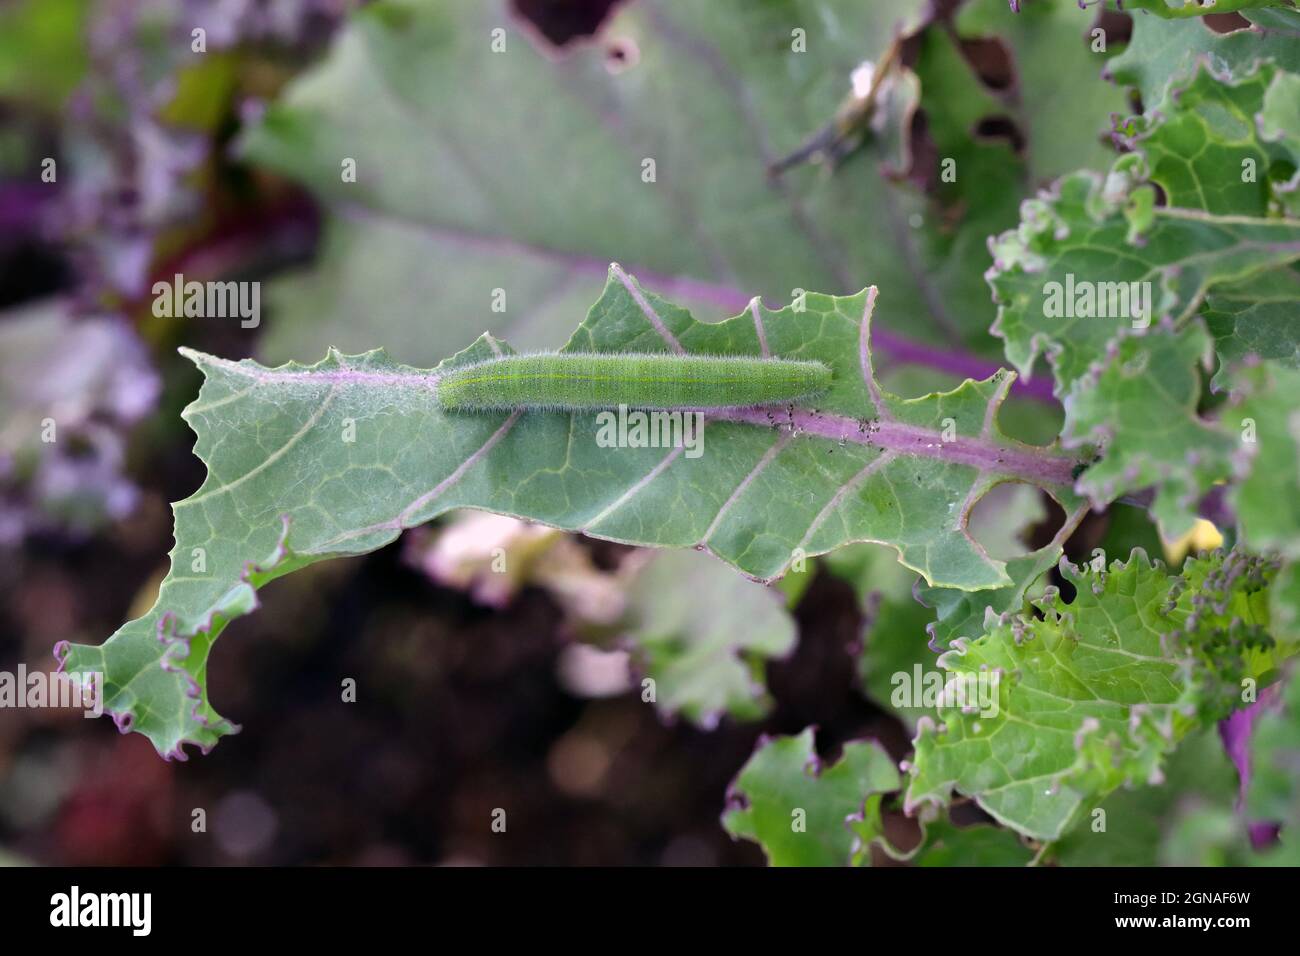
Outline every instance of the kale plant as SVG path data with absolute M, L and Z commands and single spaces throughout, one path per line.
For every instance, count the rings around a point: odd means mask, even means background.
M 99 644 L 62 643 L 55 653 L 68 674 L 101 674 L 105 712 L 171 759 L 210 749 L 238 728 L 210 700 L 206 674 L 219 637 L 255 611 L 267 583 L 326 559 L 372 552 L 451 512 L 469 508 L 663 553 L 626 572 L 621 624 L 648 703 L 705 727 L 771 713 L 764 666 L 803 640 L 789 619 L 817 568 L 857 589 L 867 621 L 855 663 L 863 694 L 911 734 L 907 751 L 862 738 L 820 757 L 813 730 L 762 738 L 718 809 L 728 833 L 760 844 L 772 864 L 847 865 L 894 857 L 925 865 L 1202 862 L 1210 824 L 1216 853 L 1260 863 L 1295 857 L 1297 779 L 1280 758 L 1256 781 L 1249 768 L 1294 743 L 1295 684 L 1286 681 L 1300 632 L 1300 14 L 1288 0 L 1191 1 L 1129 0 L 1122 12 L 1064 1 L 628 0 L 591 40 L 554 53 L 497 2 L 383 0 L 354 10 L 321 60 L 246 119 L 231 146 L 243 163 L 297 181 L 325 210 L 317 261 L 271 281 L 258 357 L 233 360 L 184 347 L 204 381 L 183 414 L 207 478 L 175 507 L 175 548 L 154 605 Z M 831 383 L 812 398 L 685 408 L 644 375 L 777 376 L 783 359 L 825 366 Z M 448 408 L 439 385 L 478 381 L 483 368 L 508 369 L 506 408 Z M 585 407 L 560 406 L 558 376 L 583 375 Z M 676 358 L 609 366 L 589 354 Z M 501 357 L 550 350 L 562 355 L 502 365 Z M 1226 787 L 1206 767 L 1236 768 Z M 1219 802 L 1188 813 L 1185 796 Z

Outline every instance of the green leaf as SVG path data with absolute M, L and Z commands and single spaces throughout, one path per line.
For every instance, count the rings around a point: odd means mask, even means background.
M 1286 10 L 1295 10 L 1291 0 L 1215 0 L 1211 3 L 1200 0 L 1125 0 L 1124 9 L 1147 11 L 1163 18 L 1199 18 L 1208 13 L 1224 14 L 1248 10 L 1259 10 L 1273 8 L 1280 8 Z
M 1157 866 L 1164 863 L 1169 851 L 1165 848 L 1181 812 L 1193 806 L 1210 813 L 1231 815 L 1239 780 L 1216 729 L 1209 727 L 1190 734 L 1167 759 L 1164 782 L 1156 785 L 1117 789 L 1102 800 L 1085 804 L 1082 822 L 1049 847 L 1044 856 L 1063 866 Z
M 1267 62 L 1229 73 L 1202 62 L 1139 116 L 1121 125 L 1130 147 L 1141 152 L 1118 161 L 1105 184 L 1083 172 L 1060 182 L 1057 194 L 1026 205 L 1021 228 L 998 239 L 990 281 L 1004 306 L 993 331 L 1006 339 L 1008 357 L 1026 372 L 1040 352 L 1048 354 L 1067 413 L 1061 440 L 1066 447 L 1104 446 L 1104 457 L 1081 476 L 1075 487 L 1099 508 L 1125 493 L 1155 487 L 1154 514 L 1166 534 L 1176 538 L 1192 528 L 1198 502 L 1213 485 L 1230 477 L 1238 438 L 1227 426 L 1200 417 L 1200 370 L 1209 360 L 1209 340 L 1198 324 L 1188 321 L 1197 308 L 1205 313 L 1221 352 L 1217 389 L 1232 389 L 1230 364 L 1262 355 L 1293 361 L 1298 344 L 1287 315 L 1297 277 L 1293 267 L 1300 221 L 1264 218 L 1279 206 L 1278 182 L 1294 173 L 1295 145 L 1283 130 L 1265 133 L 1264 106 L 1275 88 L 1285 103 L 1289 76 Z M 1163 189 L 1170 206 L 1152 206 L 1147 177 Z
M 1221 33 L 1195 18 L 1165 23 L 1152 16 L 1133 16 L 1133 32 L 1128 48 L 1108 63 L 1107 73 L 1119 85 L 1135 87 L 1145 105 L 1163 102 L 1170 86 L 1189 77 L 1203 59 L 1209 57 L 1217 72 L 1235 75 L 1251 71 L 1259 60 L 1274 60 L 1282 69 L 1300 73 L 1300 47 L 1286 30 L 1250 28 Z
M 1116 127 L 1128 147 L 1144 153 L 1151 181 L 1160 185 L 1170 206 L 1198 209 L 1218 215 L 1265 216 L 1273 208 L 1279 181 L 1295 173 L 1295 156 L 1300 137 L 1288 126 L 1296 122 L 1285 110 L 1295 111 L 1293 82 L 1300 78 L 1280 71 L 1271 63 L 1262 63 L 1249 72 L 1219 75 L 1210 61 L 1198 62 L 1190 79 L 1168 87 L 1164 100 Z M 1281 163 L 1286 177 L 1270 172 L 1274 163 Z M 1268 97 L 1272 99 L 1271 113 L 1264 114 Z
M 1241 431 L 1237 470 L 1240 480 L 1229 490 L 1228 499 L 1235 512 L 1243 543 L 1260 551 L 1278 553 L 1286 560 L 1271 595 L 1271 614 L 1279 639 L 1300 643 L 1300 504 L 1295 491 L 1300 485 L 1300 372 L 1267 362 L 1250 369 L 1241 377 L 1242 397 L 1238 404 L 1223 415 Z
M 1300 76 L 1293 73 L 1278 72 L 1270 84 L 1264 98 L 1263 107 L 1257 119 L 1261 136 L 1265 141 L 1276 145 L 1277 149 L 1284 154 L 1289 163 L 1291 175 L 1288 179 L 1277 184 L 1275 188 L 1288 214 L 1293 217 L 1300 216 Z
M 1030 183 L 1043 183 L 1082 167 L 1104 167 L 1115 157 L 1108 137 L 1107 117 L 1129 109 L 1123 91 L 1098 79 L 1114 49 L 1093 53 L 1093 39 L 1088 30 L 1096 19 L 1094 11 L 1081 10 L 1074 0 L 1034 0 L 1013 14 L 1004 0 L 969 0 L 958 8 L 955 24 L 961 38 L 995 40 L 1009 49 L 1013 73 L 1011 90 L 1001 93 L 999 115 L 1012 119 L 1027 142 L 1023 160 L 1028 167 Z M 975 189 L 988 188 L 984 181 L 976 181 Z
M 1254 26 L 1260 28 L 1260 32 L 1267 36 L 1267 31 L 1279 31 L 1295 33 L 1300 30 L 1300 10 L 1291 9 L 1281 5 L 1274 7 L 1251 9 L 1242 11 L 1242 15 Z
M 1175 867 L 1235 867 L 1250 865 L 1253 861 L 1240 817 L 1228 807 L 1196 803 L 1179 808 L 1160 844 L 1158 857 L 1151 865 Z
M 914 865 L 922 867 L 1004 867 L 1028 865 L 1034 858 L 1035 854 L 1014 831 L 984 823 L 956 826 L 945 815 L 923 824 L 924 836 L 922 845 L 911 859 Z
M 997 675 L 997 708 L 942 707 L 940 724 L 923 720 L 918 730 L 906 803 L 909 812 L 923 803 L 945 804 L 954 789 L 973 798 L 997 820 L 1031 837 L 1053 841 L 1069 830 L 1086 806 L 1120 787 L 1160 781 L 1164 756 L 1193 728 L 1222 715 L 1235 699 L 1241 677 L 1252 672 L 1257 648 L 1268 641 L 1260 620 L 1267 565 L 1239 554 L 1189 562 L 1184 578 L 1174 577 L 1138 550 L 1125 565 L 1117 562 L 1103 573 L 1080 570 L 1062 562 L 1062 574 L 1078 591 L 1073 604 L 1063 604 L 1053 589 L 1035 603 L 1043 617 L 1026 614 L 992 619 L 987 633 L 972 642 L 960 641 L 938 661 L 956 680 L 989 682 Z
M 1097 80 L 1104 58 L 1091 52 L 1080 18 L 1084 16 L 1073 4 L 1037 4 L 1014 17 L 1000 0 L 979 0 L 961 7 L 955 30 L 927 29 L 916 40 L 914 71 L 920 83 L 920 107 L 925 116 L 926 148 L 913 145 L 913 175 L 923 181 L 935 201 L 919 209 L 913 219 L 917 264 L 934 286 L 927 298 L 932 313 L 947 313 L 944 324 L 955 331 L 976 327 L 984 331 L 996 315 L 980 282 L 988 261 L 987 240 L 1016 222 L 1020 200 L 1030 183 L 1043 182 L 1087 162 L 1105 163 L 1113 153 L 1109 143 L 1102 144 L 1103 118 L 1125 106 L 1121 92 Z M 1015 79 L 1014 93 L 990 89 L 973 69 L 956 38 L 1002 43 L 1009 48 Z M 1056 119 L 1063 114 L 1098 118 L 1092 130 L 1084 121 L 1063 126 Z M 934 167 L 926 165 L 927 147 L 935 153 Z M 976 344 L 982 346 L 988 341 L 982 334 Z
M 740 720 L 754 720 L 767 713 L 770 703 L 762 678 L 765 659 L 786 657 L 796 645 L 796 630 L 779 593 L 740 577 L 720 562 L 689 550 L 656 553 L 636 576 L 627 591 L 629 628 L 624 633 L 644 674 L 655 681 L 655 706 L 667 716 L 680 713 L 696 724 L 711 730 L 725 713 Z
M 1248 778 L 1243 801 L 1234 807 L 1219 792 L 1207 800 L 1197 792 L 1167 817 L 1157 859 L 1161 865 L 1184 866 L 1295 866 L 1300 864 L 1300 846 L 1296 845 L 1300 824 L 1300 695 L 1293 675 L 1281 686 L 1272 688 L 1268 699 L 1260 697 L 1260 709 L 1250 733 L 1247 755 Z M 1253 837 L 1270 835 L 1274 828 L 1279 828 L 1277 843 L 1260 842 L 1258 848 L 1252 847 Z
M 1159 554 L 1163 548 L 1163 543 L 1155 526 L 1149 519 L 1146 508 L 1140 505 L 1117 502 L 1108 508 L 1105 531 L 1098 546 L 1089 553 L 1088 563 L 1098 568 L 1105 568 L 1107 554 L 1126 555 L 1139 548 L 1150 554 Z
M 865 620 L 862 639 L 856 650 L 858 676 L 866 695 L 882 708 L 888 708 L 911 729 L 922 715 L 937 716 L 936 710 L 904 692 L 910 687 L 923 687 L 924 674 L 936 670 L 936 657 L 958 637 L 972 638 L 982 633 L 988 608 L 999 614 L 1013 608 L 1019 611 L 1034 585 L 1060 560 L 1063 545 L 1081 521 L 1087 505 L 1077 507 L 1047 546 L 1025 555 L 1015 556 L 996 550 L 992 539 L 1000 535 L 1008 539 L 997 544 L 1007 548 L 1011 540 L 1044 516 L 1038 490 L 1020 484 L 995 489 L 1003 494 L 1000 501 L 983 501 L 970 524 L 984 523 L 986 527 L 972 531 L 992 555 L 1006 558 L 1007 571 L 1013 583 L 1006 587 L 971 591 L 929 586 L 898 564 L 888 548 L 862 543 L 839 549 L 822 559 L 827 569 L 853 586 L 859 597 Z
M 1300 481 L 1300 372 L 1265 363 L 1250 370 L 1243 380 L 1243 400 L 1224 417 L 1240 428 L 1241 480 L 1232 487 L 1229 498 L 1237 517 L 1244 542 L 1259 551 L 1274 551 L 1293 559 L 1300 558 L 1300 497 L 1295 493 Z
M 1271 590 L 1270 616 L 1278 639 L 1293 644 L 1300 642 L 1300 562 L 1292 560 L 1281 567 Z
M 199 437 L 194 451 L 208 465 L 208 478 L 195 495 L 177 504 L 172 568 L 150 613 L 124 626 L 103 647 L 74 646 L 67 667 L 106 673 L 106 710 L 126 715 L 165 754 L 177 754 L 185 740 L 207 747 L 231 727 L 213 711 L 204 691 L 207 653 L 227 621 L 254 609 L 260 584 L 326 556 L 366 553 L 452 508 L 475 507 L 632 544 L 704 548 L 757 580 L 776 580 L 796 561 L 860 539 L 886 543 L 934 585 L 973 589 L 1009 584 L 1003 562 L 988 557 L 966 531 L 968 512 L 989 488 L 1012 477 L 1047 488 L 1066 500 L 1072 462 L 1049 449 L 1023 445 L 1000 434 L 995 415 L 1013 380 L 1010 372 L 917 399 L 902 400 L 881 390 L 871 371 L 868 346 L 874 289 L 844 298 L 809 294 L 802 310 L 769 311 L 758 306 L 724 323 L 706 324 L 641 288 L 615 265 L 603 296 L 566 346 L 567 351 L 684 351 L 720 355 L 770 355 L 823 361 L 835 372 L 833 386 L 816 409 L 734 409 L 710 413 L 698 458 L 677 447 L 601 447 L 596 413 L 446 413 L 434 397 L 439 371 L 485 359 L 509 348 L 488 336 L 431 372 L 396 364 L 380 351 L 270 370 L 250 360 L 234 363 L 187 351 L 207 377 L 197 400 L 184 413 Z
M 948 31 L 927 30 L 915 41 L 917 49 L 914 70 L 922 88 L 919 106 L 927 118 L 926 131 L 936 157 L 935 168 L 917 167 L 912 174 L 925 182 L 935 201 L 918 206 L 909 214 L 908 234 L 897 237 L 913 249 L 914 268 L 928 278 L 923 286 L 928 307 L 954 339 L 968 337 L 968 330 L 979 329 L 978 344 L 987 348 L 986 330 L 995 313 L 980 279 L 987 262 L 987 237 L 1015 222 L 1018 203 L 1027 182 L 1025 162 L 1016 154 L 1009 139 L 971 135 L 984 121 L 1002 117 L 1006 110 L 978 78 Z M 962 303 L 962 309 L 952 309 L 952 303 Z
M 0 98 L 31 101 L 52 113 L 59 111 L 85 74 L 87 58 L 84 36 L 90 3 L 86 0 L 20 0 L 0 7 Z
M 1211 357 L 1211 337 L 1197 322 L 1176 333 L 1160 328 L 1142 337 L 1123 337 L 1083 380 L 1078 381 L 1066 401 L 1067 415 L 1061 441 L 1071 447 L 1098 445 L 1102 450 L 1102 459 L 1088 468 L 1076 482 L 1076 490 L 1088 496 L 1098 508 L 1126 493 L 1153 486 L 1158 490 L 1151 510 L 1168 538 L 1177 538 L 1190 530 L 1196 518 L 1196 505 L 1214 484 L 1231 476 L 1233 455 L 1240 443 L 1221 423 L 1206 421 L 1198 413 L 1201 389 L 1199 370 Z
M 1269 271 L 1244 282 L 1212 289 L 1201 312 L 1214 339 L 1221 366 L 1210 383 L 1215 391 L 1226 392 L 1233 388 L 1233 374 L 1252 357 L 1269 360 L 1290 370 L 1300 368 L 1300 339 L 1294 317 L 1294 303 L 1300 300 L 1300 273 L 1293 266 Z
M 1197 310 L 1206 292 L 1216 284 L 1237 282 L 1300 258 L 1300 221 L 1210 215 L 1196 211 L 1163 207 L 1150 210 L 1151 221 L 1140 236 L 1132 235 L 1125 211 L 1140 157 L 1133 155 L 1122 158 L 1107 181 L 1088 171 L 1061 178 L 1051 191 L 1023 205 L 1021 226 L 992 240 L 995 261 L 988 278 L 1001 309 L 991 332 L 1004 339 L 1007 358 L 1024 374 L 1029 374 L 1038 355 L 1045 353 L 1053 369 L 1057 394 L 1063 397 L 1120 336 L 1161 323 L 1180 324 Z
M 862 839 L 879 839 L 884 831 L 879 814 L 881 795 L 898 790 L 902 784 L 897 768 L 881 747 L 872 741 L 853 741 L 845 744 L 839 761 L 824 767 L 814 748 L 814 731 L 810 727 L 797 736 L 763 738 L 727 792 L 729 808 L 722 818 L 723 827 L 735 838 L 744 838 L 760 844 L 772 866 L 843 866 L 866 851 Z M 859 817 L 849 830 L 849 817 Z
M 927 628 L 930 647 L 937 652 L 949 649 L 958 638 L 972 639 L 983 632 L 990 611 L 996 616 L 1009 612 L 1017 613 L 1023 609 L 1034 587 L 1060 561 L 1066 541 L 1077 528 L 1087 510 L 1085 505 L 1072 510 L 1051 542 L 1036 551 L 1007 561 L 1007 571 L 1012 583 L 1005 587 L 973 591 L 929 586 L 919 580 L 915 589 L 917 599 L 936 612 L 935 619 Z

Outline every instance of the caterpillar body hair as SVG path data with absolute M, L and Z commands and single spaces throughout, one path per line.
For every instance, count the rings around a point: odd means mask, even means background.
M 583 410 L 626 407 L 650 410 L 727 408 L 783 403 L 809 398 L 830 388 L 832 369 L 818 361 L 656 353 L 538 353 L 503 356 L 445 372 L 437 384 L 437 398 L 442 408 L 451 411 L 492 411 L 522 409 Z

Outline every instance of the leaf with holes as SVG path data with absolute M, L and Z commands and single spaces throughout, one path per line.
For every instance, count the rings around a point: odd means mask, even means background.
M 1290 29 L 1278 23 L 1264 24 L 1262 16 L 1254 25 L 1222 33 L 1197 18 L 1163 22 L 1150 15 L 1133 16 L 1133 33 L 1128 47 L 1108 63 L 1106 70 L 1108 76 L 1119 85 L 1133 88 L 1144 104 L 1155 104 L 1163 102 L 1171 85 L 1187 80 L 1200 62 L 1209 60 L 1220 73 L 1227 72 L 1235 76 L 1253 70 L 1260 61 L 1268 60 L 1291 72 L 1300 71 L 1300 44 L 1296 43 L 1295 31 L 1300 29 L 1300 22 L 1293 20 Z M 1249 20 L 1257 14 L 1247 14 Z
M 1176 538 L 1188 532 L 1195 520 L 1197 503 L 1214 485 L 1232 475 L 1233 457 L 1240 445 L 1228 422 L 1203 418 L 1197 411 L 1201 395 L 1200 370 L 1212 361 L 1211 338 L 1198 321 L 1175 333 L 1160 328 L 1143 337 L 1123 337 L 1077 386 L 1067 401 L 1067 417 L 1061 440 L 1070 447 L 1098 445 L 1104 456 L 1081 475 L 1075 487 L 1100 507 L 1123 494 L 1151 486 L 1157 490 L 1151 511 L 1168 537 Z
M 1052 449 L 1023 445 L 1000 434 L 995 416 L 1015 377 L 1009 372 L 944 393 L 904 401 L 881 390 L 872 373 L 869 340 L 875 288 L 845 298 L 809 294 L 800 307 L 771 312 L 757 304 L 729 321 L 707 325 L 649 292 L 613 265 L 604 294 L 566 346 L 565 352 L 653 352 L 818 360 L 833 370 L 832 386 L 815 407 L 719 408 L 704 414 L 700 441 L 653 448 L 647 436 L 612 447 L 600 438 L 618 417 L 612 412 L 447 412 L 437 399 L 438 380 L 446 372 L 510 350 L 489 335 L 430 372 L 397 364 L 380 351 L 350 357 L 334 353 L 313 367 L 292 364 L 275 369 L 188 352 L 207 377 L 198 399 L 184 413 L 199 437 L 194 451 L 208 465 L 208 478 L 195 495 L 177 504 L 172 567 L 153 609 L 98 647 L 73 646 L 63 663 L 71 672 L 104 671 L 107 710 L 147 735 L 161 752 L 178 756 L 185 741 L 209 747 L 233 727 L 215 714 L 204 690 L 207 655 L 226 622 L 255 608 L 257 587 L 273 578 L 325 557 L 369 552 L 452 508 L 474 507 L 632 544 L 705 549 L 758 581 L 777 580 L 795 562 L 856 540 L 881 541 L 933 585 L 973 590 L 1010 584 L 1003 562 L 990 558 L 966 530 L 970 509 L 991 486 L 1013 478 L 1046 488 L 1067 501 L 1073 460 Z
M 1009 14 L 1005 0 L 967 0 L 955 10 L 956 32 L 965 40 L 1004 46 L 1009 54 L 1007 88 L 998 90 L 1000 108 L 985 115 L 1012 119 L 1025 143 L 1023 150 L 1031 183 L 1042 183 L 1081 167 L 1103 166 L 1113 158 L 1113 150 L 1107 141 L 1108 117 L 1127 109 L 1124 91 L 1101 79 L 1101 73 L 1119 46 L 1109 40 L 1099 48 L 1092 31 L 1097 13 L 1067 1 L 1035 2 L 1024 5 L 1015 16 Z M 972 192 L 987 188 L 987 179 L 974 179 Z
M 729 807 L 721 822 L 730 835 L 759 842 L 772 866 L 843 866 L 864 857 L 871 844 L 884 839 L 880 809 L 883 795 L 898 790 L 902 782 L 896 766 L 880 746 L 872 741 L 851 741 L 844 746 L 840 759 L 827 767 L 814 750 L 814 731 L 810 727 L 796 736 L 763 739 L 728 790 Z
M 1001 308 L 992 331 L 1004 340 L 1007 358 L 1024 374 L 1029 374 L 1038 355 L 1045 354 L 1052 368 L 1058 395 L 1065 397 L 1120 336 L 1138 334 L 1159 323 L 1180 325 L 1198 310 L 1207 291 L 1217 285 L 1239 282 L 1300 259 L 1300 220 L 1211 215 L 1197 210 L 1166 207 L 1142 209 L 1143 195 L 1150 201 L 1150 186 L 1142 184 L 1140 154 L 1123 157 L 1107 179 L 1086 170 L 1060 179 L 1051 190 L 1023 205 L 1021 226 L 990 241 L 995 260 L 988 279 Z
M 1296 125 L 1296 87 L 1300 77 L 1282 71 L 1270 62 L 1257 63 L 1250 71 L 1217 73 L 1212 60 L 1198 61 L 1190 79 L 1169 86 L 1164 100 L 1142 115 L 1132 117 L 1117 126 L 1117 133 L 1126 147 L 1144 153 L 1151 181 L 1160 185 L 1170 206 L 1197 209 L 1217 215 L 1263 216 L 1288 204 L 1294 197 L 1293 177 L 1300 152 L 1300 131 Z
M 1049 194 L 1025 205 L 1022 226 L 996 239 L 990 282 L 1003 305 L 993 331 L 1005 338 L 1008 357 L 1026 372 L 1040 352 L 1048 356 L 1067 413 L 1060 441 L 1069 448 L 1099 447 L 1104 456 L 1078 479 L 1075 487 L 1098 507 L 1140 489 L 1154 488 L 1153 515 L 1172 539 L 1191 530 L 1201 498 L 1232 475 L 1239 442 L 1232 423 L 1201 414 L 1201 371 L 1212 367 L 1211 339 L 1196 313 L 1204 315 L 1221 363 L 1213 387 L 1229 392 L 1241 365 L 1266 357 L 1293 364 L 1299 345 L 1289 317 L 1297 286 L 1300 220 L 1283 218 L 1300 143 L 1288 113 L 1297 78 L 1266 61 L 1236 69 L 1205 59 L 1165 89 L 1161 100 L 1118 126 L 1132 153 L 1118 161 L 1105 181 L 1087 172 L 1064 178 Z M 1170 205 L 1152 207 L 1152 183 L 1159 186 Z
M 949 692 L 938 722 L 923 720 L 918 730 L 907 796 L 908 809 L 947 802 L 954 789 L 971 797 L 1003 824 L 1036 839 L 1055 840 L 1068 831 L 1087 807 L 1119 787 L 1160 782 L 1165 757 L 1189 731 L 1227 713 L 1238 698 L 1242 678 L 1260 679 L 1274 667 L 1273 643 L 1267 632 L 1267 585 L 1275 568 L 1270 562 L 1236 553 L 1189 561 L 1182 576 L 1172 575 L 1137 550 L 1126 564 L 1117 562 L 1104 572 L 1076 569 L 1063 561 L 1062 574 L 1079 592 L 1072 603 L 1064 604 L 1054 589 L 1034 604 L 1043 616 L 1027 613 L 990 616 L 985 633 L 973 641 L 959 640 L 938 661 L 949 673 Z

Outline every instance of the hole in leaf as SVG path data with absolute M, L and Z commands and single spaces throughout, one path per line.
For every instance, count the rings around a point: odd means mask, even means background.
M 1108 51 L 1123 45 L 1127 45 L 1131 38 L 1133 25 L 1131 16 L 1125 12 L 1108 8 L 1102 8 L 1093 22 L 1086 39 L 1091 43 L 1091 31 L 1099 28 L 1104 31 Z
M 1066 604 L 1072 604 L 1077 596 L 1077 588 L 1072 582 L 1062 576 L 1058 567 L 1052 569 L 1048 577 L 1050 584 L 1058 589 L 1062 601 Z M 1035 608 L 1036 616 L 1041 619 L 1045 616 L 1040 609 Z
M 993 558 L 1003 561 L 1025 555 L 1050 542 L 1065 521 L 1065 512 L 1054 500 L 1035 486 L 1020 482 L 1003 482 L 987 492 L 972 508 L 967 524 L 968 533 Z
M 1006 91 L 1012 89 L 1016 82 L 1016 72 L 1012 55 L 1004 43 L 996 37 L 979 37 L 960 40 L 961 51 L 965 59 L 984 84 L 994 91 Z
M 908 168 L 899 172 L 897 178 L 908 183 L 921 190 L 928 192 L 933 192 L 938 183 L 939 151 L 929 131 L 928 118 L 923 110 L 918 110 L 912 117 L 909 133 L 911 163 Z
M 530 22 L 553 45 L 561 47 L 576 39 L 595 35 L 619 0 L 512 0 L 512 6 L 517 14 Z
M 976 139 L 986 141 L 1005 140 L 1011 147 L 1013 152 L 1018 155 L 1022 153 L 1026 144 L 1025 136 L 1014 120 L 1006 116 L 991 116 L 980 119 L 971 132 Z
M 1251 25 L 1247 19 L 1238 12 L 1227 12 L 1225 13 L 1210 13 L 1201 17 L 1202 23 L 1213 32 L 1225 34 L 1244 29 L 1249 29 Z
M 1061 504 L 1052 496 L 1040 490 L 1040 499 L 1045 513 L 1043 518 L 1028 529 L 1024 536 L 1030 551 L 1037 550 L 1050 544 L 1063 527 L 1068 516 Z
M 612 39 L 607 45 L 605 51 L 605 67 L 611 73 L 620 73 L 636 65 L 639 60 L 639 47 L 629 38 Z

